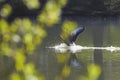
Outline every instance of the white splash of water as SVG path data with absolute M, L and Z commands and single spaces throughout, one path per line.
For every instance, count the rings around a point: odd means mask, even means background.
M 57 51 L 61 53 L 63 53 L 69 50 L 69 51 L 73 53 L 80 52 L 83 50 L 90 50 L 88 49 L 93 50 L 106 50 L 111 52 L 116 51 L 120 51 L 120 47 L 112 47 L 114 46 L 106 47 L 94 47 L 82 46 L 74 44 L 75 45 L 68 46 L 64 43 L 61 43 L 61 44 L 53 46 L 54 47 L 47 47 L 50 48 L 54 48 L 56 52 Z

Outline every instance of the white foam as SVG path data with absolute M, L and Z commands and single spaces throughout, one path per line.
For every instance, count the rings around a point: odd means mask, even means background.
M 76 45 L 76 44 L 68 46 L 64 43 L 61 43 L 61 44 L 53 46 L 54 47 L 47 47 L 50 48 L 54 48 L 56 52 L 57 51 L 63 53 L 69 50 L 70 51 L 73 53 L 80 52 L 83 50 L 90 50 L 88 49 L 93 50 L 106 50 L 111 52 L 116 51 L 120 51 L 120 47 L 112 47 L 114 46 L 106 47 L 92 47 L 84 46 Z

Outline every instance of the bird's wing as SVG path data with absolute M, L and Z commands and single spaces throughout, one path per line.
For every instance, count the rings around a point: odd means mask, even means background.
M 84 27 L 80 27 L 71 32 L 70 42 L 75 42 L 79 34 L 83 32 L 84 31 Z

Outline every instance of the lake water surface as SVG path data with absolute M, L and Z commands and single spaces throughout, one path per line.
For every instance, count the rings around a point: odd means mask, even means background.
M 62 54 L 58 52 L 54 51 L 54 49 L 46 49 L 46 47 L 57 45 L 61 43 L 62 43 L 62 41 L 59 36 L 61 31 L 61 29 L 62 21 L 61 24 L 55 25 L 54 27 L 47 30 L 48 32 L 48 37 L 46 38 L 41 46 L 37 48 L 37 53 L 35 59 L 36 59 L 36 63 L 40 69 L 45 75 L 47 79 L 48 80 L 54 80 L 55 76 L 60 75 L 61 75 L 62 70 L 66 64 L 67 65 L 70 66 L 71 70 L 70 76 L 66 78 L 63 79 L 66 80 L 78 80 L 79 76 L 84 75 L 87 73 L 86 66 L 92 63 L 96 63 L 100 65 L 102 68 L 102 73 L 99 79 L 100 80 L 119 80 L 120 78 L 119 73 L 120 75 L 120 51 L 116 51 L 112 52 L 104 50 L 84 50 L 80 52 L 73 54 L 69 52 L 69 51 L 63 54 Z M 80 26 L 85 26 L 85 28 L 86 28 L 84 32 L 80 34 L 76 42 L 77 45 L 86 46 L 103 47 L 107 47 L 111 46 L 120 47 L 120 17 L 88 17 L 70 16 L 66 16 L 68 17 L 63 17 L 63 21 L 65 20 L 69 20 L 76 21 L 79 25 Z M 62 59 L 64 60 L 62 62 L 61 58 Z M 60 57 L 61 59 L 59 59 Z
M 120 18 L 119 16 L 115 17 L 89 17 L 71 16 L 64 16 L 62 19 L 61 23 L 54 26 L 55 27 L 49 28 L 47 29 L 48 35 L 43 42 L 42 45 L 38 46 L 33 56 L 29 56 L 30 61 L 34 62 L 36 66 L 36 67 L 39 71 L 39 72 L 45 76 L 46 80 L 58 80 L 60 76 L 62 79 L 60 80 L 81 80 L 81 78 L 79 77 L 86 75 L 87 73 L 87 66 L 90 64 L 95 63 L 100 65 L 102 69 L 102 73 L 99 78 L 99 80 L 120 80 L 120 51 L 116 51 L 112 52 L 104 50 L 83 50 L 80 52 L 74 53 L 74 54 L 69 51 L 68 51 L 64 53 L 57 52 L 53 49 L 49 49 L 45 47 L 55 46 L 64 42 L 60 39 L 61 27 L 61 26 L 64 20 L 69 20 L 77 22 L 79 25 L 80 26 L 85 26 L 85 31 L 79 35 L 78 39 L 76 40 L 76 44 L 79 45 L 83 46 L 100 47 L 107 47 L 111 46 L 120 47 Z M 13 70 L 13 62 L 7 58 L 5 57 L 1 57 L 0 64 L 1 68 L 0 69 L 0 74 L 1 79 L 0 80 L 6 80 L 5 76 L 12 72 Z M 66 76 L 64 76 L 63 69 L 67 66 L 70 70 L 69 74 L 68 76 L 66 72 Z

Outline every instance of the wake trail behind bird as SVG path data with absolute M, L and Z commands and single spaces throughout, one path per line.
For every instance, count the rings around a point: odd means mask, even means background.
M 51 48 L 55 49 L 55 50 L 60 52 L 64 52 L 68 50 L 72 52 L 72 53 L 81 52 L 83 50 L 106 50 L 111 52 L 116 51 L 120 51 L 120 47 L 108 46 L 110 47 L 91 47 L 87 46 L 75 45 L 77 44 L 71 45 L 69 46 L 64 43 L 61 43 L 61 44 L 49 47 L 46 48 Z

